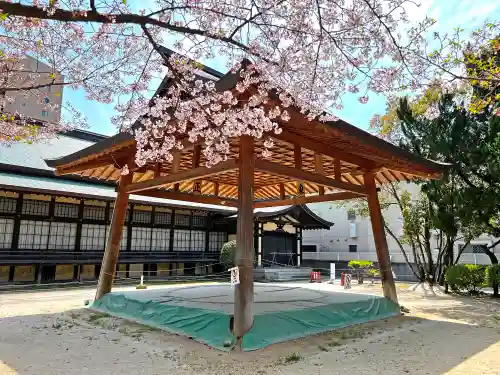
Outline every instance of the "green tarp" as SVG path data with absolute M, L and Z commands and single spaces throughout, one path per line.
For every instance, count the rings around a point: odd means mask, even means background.
M 400 311 L 398 305 L 384 298 L 370 295 L 357 295 L 356 301 L 352 299 L 353 294 L 341 293 L 334 293 L 335 297 L 325 299 L 324 304 L 311 307 L 270 311 L 255 314 L 253 328 L 244 336 L 242 348 L 246 351 L 260 349 L 272 344 L 349 326 L 399 315 Z M 161 329 L 177 334 L 184 335 L 217 349 L 227 351 L 231 349 L 223 344 L 234 339 L 229 330 L 230 314 L 220 310 L 186 306 L 171 299 L 161 301 L 153 299 L 137 299 L 133 293 L 109 293 L 102 298 L 93 302 L 92 309 Z

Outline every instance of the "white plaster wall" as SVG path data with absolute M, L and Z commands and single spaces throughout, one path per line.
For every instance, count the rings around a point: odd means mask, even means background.
M 21 94 L 16 91 L 9 92 L 8 96 L 10 100 L 5 104 L 4 109 L 6 112 L 13 113 L 17 112 L 30 118 L 55 123 L 59 122 L 61 114 L 62 94 L 62 86 L 50 86 L 48 87 L 39 89 L 35 94 Z M 59 72 L 55 71 L 49 66 L 27 55 L 23 62 L 23 69 L 33 75 L 38 75 L 36 83 L 41 84 L 49 83 L 53 81 L 52 74 L 57 82 L 61 82 L 65 79 Z M 19 73 L 12 76 L 12 86 L 17 87 L 22 87 L 26 79 L 26 73 Z M 47 110 L 45 105 L 42 101 L 46 96 L 49 99 L 51 104 L 55 104 L 57 108 Z M 25 85 L 34 85 L 30 79 Z M 46 116 L 42 116 L 43 109 L 47 111 Z
M 357 226 L 357 237 L 352 239 L 349 235 L 349 224 L 348 215 L 349 203 L 341 206 L 335 202 L 330 203 L 317 203 L 307 205 L 310 209 L 324 219 L 334 223 L 330 230 L 309 230 L 303 232 L 303 245 L 316 245 L 317 253 L 332 253 L 331 255 L 321 254 L 321 258 L 325 260 L 346 260 L 360 258 L 372 260 L 376 259 L 376 253 L 370 219 L 357 216 L 355 222 Z M 402 222 L 401 211 L 395 206 L 383 213 L 392 231 L 399 237 L 402 233 Z M 386 234 L 389 251 L 394 261 L 404 262 L 400 249 L 396 242 L 390 235 Z M 466 263 L 489 264 L 489 258 L 483 254 L 472 254 L 464 253 L 460 261 Z M 491 244 L 497 239 L 487 235 L 481 235 L 470 243 L 475 244 Z M 419 193 L 419 187 L 414 184 L 401 184 L 401 187 L 409 191 L 412 196 Z M 357 253 L 349 253 L 350 244 L 357 245 Z M 457 240 L 455 254 L 458 254 L 458 247 L 461 242 Z M 495 253 L 500 255 L 500 245 L 495 248 Z M 433 240 L 437 244 L 437 236 L 433 235 Z M 313 256 L 305 255 L 305 259 Z

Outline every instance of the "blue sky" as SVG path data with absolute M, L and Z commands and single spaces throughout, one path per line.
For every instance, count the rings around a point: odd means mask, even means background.
M 486 20 L 500 20 L 500 0 L 420 0 L 420 7 L 409 5 L 407 9 L 411 21 L 417 21 L 423 18 L 426 14 L 438 21 L 437 30 L 443 32 L 459 26 L 468 31 L 478 27 Z M 113 106 L 91 101 L 85 99 L 83 90 L 76 90 L 64 89 L 63 100 L 68 101 L 88 118 L 90 127 L 88 130 L 98 133 L 110 135 L 116 133 L 117 129 L 111 124 L 110 119 L 114 114 Z M 384 112 L 386 103 L 384 97 L 371 94 L 368 104 L 360 104 L 356 96 L 348 95 L 343 98 L 344 108 L 338 115 L 344 120 L 363 129 L 368 129 L 370 118 L 375 114 Z M 203 63 L 225 73 L 225 61 L 221 59 Z

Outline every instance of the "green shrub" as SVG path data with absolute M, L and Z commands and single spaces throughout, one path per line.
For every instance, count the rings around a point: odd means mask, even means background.
M 373 285 L 374 281 L 375 277 L 376 277 L 380 276 L 380 272 L 379 270 L 375 268 L 371 268 L 371 269 L 366 270 L 367 275 L 370 277 L 371 277 L 371 282 Z
M 492 288 L 493 288 L 494 294 L 496 296 L 498 295 L 498 291 L 500 284 L 500 264 L 489 265 L 486 271 L 486 281 L 488 286 Z
M 229 268 L 234 267 L 235 254 L 236 250 L 236 240 L 231 240 L 233 241 L 229 241 L 222 246 L 220 254 L 220 261 L 225 267 Z
M 445 275 L 446 281 L 454 292 L 460 293 L 461 292 L 466 292 L 470 294 L 477 294 L 481 288 L 485 285 L 486 278 L 485 267 L 481 265 L 464 264 L 460 264 L 448 268 Z
M 354 270 L 353 272 L 358 280 L 358 284 L 362 284 L 363 282 L 365 270 L 367 270 L 373 268 L 373 262 L 365 260 L 352 260 L 348 262 L 348 267 Z

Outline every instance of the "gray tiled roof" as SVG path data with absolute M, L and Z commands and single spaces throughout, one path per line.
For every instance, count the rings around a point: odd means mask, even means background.
M 6 172 L 0 172 L 0 189 L 6 189 L 23 190 L 31 192 L 42 193 L 57 192 L 63 195 L 67 195 L 76 197 L 98 199 L 112 199 L 116 198 L 116 193 L 113 186 L 102 185 L 98 184 L 80 181 L 72 181 L 59 178 L 20 175 Z M 149 197 L 132 195 L 130 197 L 132 202 L 188 208 L 193 208 L 222 211 L 230 213 L 237 209 L 221 206 L 196 203 Z
M 60 157 L 88 147 L 95 143 L 90 141 L 62 134 L 55 138 L 32 144 L 22 143 L 18 143 L 8 146 L 0 146 L 0 164 L 4 164 L 24 167 L 42 170 L 53 170 L 46 165 L 44 159 Z

